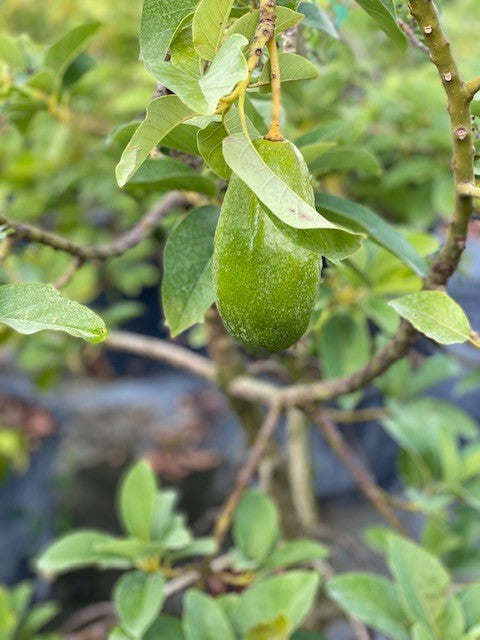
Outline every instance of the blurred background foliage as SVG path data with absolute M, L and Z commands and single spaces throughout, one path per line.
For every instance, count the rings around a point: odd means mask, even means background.
M 0 7 L 0 95 L 4 97 L 0 123 L 3 143 L 0 149 L 0 208 L 10 219 L 33 223 L 62 233 L 79 242 L 94 243 L 105 241 L 134 224 L 158 199 L 161 190 L 120 190 L 115 183 L 114 168 L 122 149 L 122 135 L 106 143 L 114 128 L 142 117 L 156 86 L 138 59 L 138 37 L 141 3 L 127 0 L 79 1 L 54 0 L 40 5 L 24 0 L 4 0 Z M 329 13 L 342 38 L 336 39 L 315 28 L 311 20 L 304 21 L 298 48 L 320 67 L 319 79 L 285 86 L 284 98 L 286 134 L 303 149 L 317 187 L 362 202 L 393 222 L 409 227 L 409 240 L 426 256 L 438 246 L 435 236 L 452 207 L 449 127 L 442 88 L 425 53 L 411 46 L 400 52 L 352 0 L 321 0 L 317 3 Z M 340 375 L 360 366 L 371 350 L 368 319 L 390 335 L 398 320 L 386 303 L 388 296 L 418 289 L 420 281 L 394 257 L 369 243 L 348 264 L 328 271 L 317 308 L 328 306 L 330 312 L 314 319 L 313 344 L 324 361 L 329 322 L 354 308 L 344 330 L 356 340 L 358 357 L 329 372 L 328 361 L 324 366 L 327 375 Z M 64 289 L 67 296 L 99 307 L 111 327 L 148 312 L 137 300 L 143 290 L 159 287 L 161 275 L 161 243 L 179 217 L 173 213 L 156 235 L 125 255 L 104 265 L 84 264 Z M 79 345 L 60 335 L 42 334 L 26 340 L 2 328 L 0 337 L 8 337 L 19 349 L 19 364 L 35 373 L 40 384 L 54 382 L 61 362 L 80 372 Z M 31 280 L 56 283 L 68 267 L 71 257 L 35 244 L 14 247 L 0 266 L 0 280 L 5 282 Z M 476 0 L 442 1 L 445 24 L 465 76 L 473 76 L 480 51 L 475 21 L 465 19 L 476 7 Z M 52 44 L 73 28 L 88 24 L 90 35 L 71 60 L 59 62 L 52 76 Z M 268 96 L 256 94 L 251 103 L 257 112 L 256 125 L 268 111 Z M 401 17 L 409 21 L 404 2 L 398 4 Z M 221 198 L 223 184 L 218 182 L 216 199 Z M 155 325 L 153 333 L 163 330 Z

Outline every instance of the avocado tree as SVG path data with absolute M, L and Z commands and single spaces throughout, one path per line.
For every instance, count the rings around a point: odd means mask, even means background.
M 480 77 L 468 81 L 461 76 L 433 0 L 416 0 L 396 6 L 389 0 L 356 0 L 390 40 L 400 61 L 407 48 L 417 61 L 428 55 L 446 96 L 451 145 L 445 120 L 441 120 L 445 153 L 436 176 L 451 209 L 447 231 L 439 249 L 434 237 L 397 228 L 366 205 L 392 200 L 399 192 L 408 204 L 409 181 L 431 164 L 415 139 L 407 142 L 416 162 L 403 168 L 406 181 L 384 153 L 391 177 L 380 180 L 381 144 L 376 153 L 356 141 L 352 127 L 346 135 L 333 102 L 323 114 L 307 84 L 348 65 L 353 52 L 342 40 L 324 3 L 268 0 L 144 0 L 140 29 L 141 60 L 157 85 L 142 120 L 119 125 L 108 137 L 109 155 L 102 157 L 106 193 L 116 194 L 128 220 L 144 209 L 133 225 L 111 236 L 92 226 L 51 230 L 7 213 L 20 208 L 6 196 L 2 214 L 2 285 L 0 289 L 0 322 L 22 335 L 56 330 L 119 350 L 161 360 L 213 382 L 224 392 L 245 429 L 251 449 L 234 488 L 219 515 L 211 539 L 194 539 L 175 509 L 175 494 L 157 488 L 152 472 L 144 462 L 134 466 L 121 485 L 119 505 L 125 536 L 121 539 L 97 531 L 80 531 L 61 538 L 37 562 L 44 573 L 57 573 L 88 565 L 125 570 L 113 593 L 119 622 L 111 638 L 169 637 L 187 640 L 321 638 L 299 630 L 314 602 L 321 576 L 327 579 L 326 594 L 347 612 L 356 638 L 369 638 L 366 624 L 395 640 L 446 640 L 479 638 L 478 572 L 462 573 L 468 563 L 478 563 L 479 447 L 475 426 L 463 411 L 445 402 L 434 403 L 418 395 L 452 371 L 446 356 L 415 364 L 407 357 L 420 333 L 442 345 L 468 343 L 479 349 L 480 341 L 461 307 L 445 292 L 448 281 L 459 267 L 480 188 L 476 186 L 476 95 L 480 90 Z M 27 138 L 43 113 L 68 128 L 81 122 L 69 108 L 71 94 L 89 68 L 86 48 L 100 25 L 91 23 L 75 28 L 40 54 L 23 38 L 1 40 L 0 55 L 4 62 L 3 96 L 6 128 Z M 310 474 L 309 429 L 317 428 L 388 525 L 368 531 L 367 542 L 385 556 L 394 581 L 362 572 L 334 576 L 323 546 L 315 542 L 318 520 Z M 81 299 L 81 273 L 105 274 L 113 262 L 112 281 L 128 290 L 128 255 L 155 238 L 160 227 L 165 238 L 161 292 L 165 319 L 172 338 L 190 330 L 206 345 L 208 357 L 172 342 L 117 330 L 121 317 L 106 323 L 88 308 L 60 293 L 60 289 L 85 302 L 102 292 L 94 288 Z M 405 497 L 393 496 L 381 489 L 336 422 L 362 422 L 372 411 L 356 408 L 366 387 L 376 383 L 385 395 L 385 405 L 372 410 L 401 448 L 401 470 L 406 488 Z M 292 518 L 280 518 L 274 503 L 261 493 L 247 489 L 265 460 L 277 457 L 275 433 L 285 416 L 287 427 L 287 480 Z M 31 246 L 50 252 L 39 270 L 42 282 L 23 282 L 13 275 Z M 185 589 L 183 621 L 160 614 L 166 595 Z M 416 544 L 403 512 L 422 515 L 422 533 Z M 51 254 L 64 260 L 53 286 L 45 265 Z M 57 182 L 61 197 L 70 197 L 75 188 L 70 175 Z M 437 215 L 420 196 L 417 205 L 428 226 Z M 307 126 L 295 120 L 304 99 L 312 114 Z M 4 192 L 21 187 L 22 176 L 17 165 Z M 274 500 L 283 500 L 270 473 L 268 488 Z M 357 96 L 339 81 L 346 106 Z M 233 549 L 220 555 L 232 525 Z M 452 587 L 452 575 L 465 581 Z M 114 171 L 118 188 L 110 184 Z M 363 204 L 348 198 L 353 192 Z

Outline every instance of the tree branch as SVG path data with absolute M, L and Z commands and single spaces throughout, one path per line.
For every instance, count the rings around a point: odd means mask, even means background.
M 250 453 L 247 464 L 240 471 L 236 485 L 225 504 L 219 517 L 216 522 L 214 532 L 214 536 L 219 546 L 221 545 L 230 527 L 234 512 L 245 490 L 250 483 L 257 469 L 268 446 L 271 438 L 277 427 L 281 416 L 281 409 L 277 403 L 273 403 L 270 407 L 266 417 L 258 433 Z
M 103 344 L 112 349 L 162 361 L 192 373 L 213 382 L 215 381 L 216 373 L 214 364 L 206 358 L 197 354 L 190 350 L 166 341 L 159 340 L 159 339 L 122 331 L 112 332 L 105 340 Z
M 68 253 L 83 261 L 98 260 L 104 260 L 121 255 L 138 244 L 152 233 L 164 217 L 175 208 L 185 206 L 187 201 L 184 195 L 179 192 L 175 191 L 169 194 L 156 206 L 146 213 L 135 226 L 111 242 L 100 245 L 81 245 L 55 233 L 43 230 L 35 226 L 12 221 L 5 216 L 0 214 L 0 222 L 10 228 L 15 236 L 28 241 L 37 242 Z
M 403 535 L 409 535 L 403 524 L 398 518 L 389 504 L 389 498 L 377 485 L 370 471 L 361 464 L 355 453 L 348 445 L 337 426 L 323 414 L 322 410 L 308 410 L 309 415 L 319 427 L 327 442 L 343 463 L 357 483 L 360 490 L 363 494 L 373 505 L 376 509 L 394 529 Z

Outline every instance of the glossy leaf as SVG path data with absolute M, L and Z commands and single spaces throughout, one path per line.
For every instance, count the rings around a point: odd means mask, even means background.
M 147 158 L 150 153 L 161 140 L 179 124 L 192 117 L 194 113 L 191 109 L 185 106 L 176 95 L 168 95 L 153 100 L 147 108 L 146 118 L 138 127 L 124 151 L 116 168 L 116 178 L 119 186 L 123 187 L 126 183 L 135 173 Z
M 123 575 L 116 584 L 114 592 L 114 602 L 119 615 L 121 626 L 134 638 L 142 638 L 144 634 L 152 624 L 160 612 L 164 599 L 164 588 L 166 581 L 165 577 L 160 573 L 146 573 L 139 571 L 133 571 Z
M 120 511 L 122 522 L 127 532 L 131 535 L 145 541 L 149 540 L 152 526 L 157 493 L 156 480 L 152 469 L 148 463 L 144 461 L 140 461 L 129 470 L 121 485 L 119 500 Z
M 193 19 L 193 43 L 196 50 L 203 59 L 210 61 L 214 59 L 220 45 L 233 4 L 233 0 L 200 0 L 195 12 Z
M 437 620 L 446 604 L 446 590 L 450 583 L 450 577 L 438 560 L 416 544 L 397 535 L 392 535 L 389 540 L 388 562 L 391 572 L 395 576 L 398 587 L 399 596 L 402 606 L 411 622 L 418 621 L 423 623 L 429 628 L 434 628 Z
M 263 566 L 270 570 L 285 568 L 312 561 L 325 558 L 328 554 L 327 548 L 323 545 L 314 541 L 306 539 L 297 539 L 283 544 L 274 550 L 266 559 Z
M 222 146 L 223 140 L 229 135 L 221 122 L 211 122 L 208 126 L 198 131 L 197 138 L 197 142 L 199 151 L 207 165 L 220 177 L 228 180 L 231 175 L 231 171 L 224 159 Z
M 0 286 L 0 323 L 5 324 L 20 333 L 27 335 L 46 330 L 61 331 L 94 343 L 102 341 L 107 336 L 107 330 L 103 320 L 87 307 L 63 297 L 58 290 L 52 286 L 39 283 L 26 282 L 18 284 L 11 284 Z
M 164 275 L 162 285 L 162 299 L 166 318 L 172 337 L 177 335 L 194 324 L 203 320 L 204 313 L 215 299 L 211 266 L 214 236 L 219 212 L 217 208 L 212 206 L 205 206 L 191 212 L 176 228 L 168 240 L 164 253 Z
M 451 298 L 446 293 L 439 291 L 424 291 L 407 295 L 389 302 L 399 315 L 407 320 L 419 331 L 440 344 L 447 344 L 462 343 L 468 340 L 471 332 L 470 324 L 462 308 Z
M 130 567 L 130 562 L 126 559 L 107 552 L 99 551 L 99 546 L 109 543 L 114 539 L 110 536 L 100 532 L 87 530 L 83 530 L 63 536 L 51 545 L 39 558 L 36 563 L 37 570 L 46 574 L 60 573 L 89 566 L 98 566 L 104 568 L 116 568 L 123 569 Z
M 325 11 L 315 3 L 311 2 L 300 2 L 298 9 L 299 12 L 304 14 L 305 18 L 302 25 L 322 31 L 334 39 L 338 39 L 339 37 L 334 25 Z
M 192 168 L 176 159 L 167 156 L 157 157 L 158 158 L 147 159 L 139 169 L 132 177 L 126 186 L 130 190 L 138 189 L 159 191 L 182 190 L 195 191 L 199 193 L 203 193 L 210 196 L 214 196 L 216 192 L 216 184 L 208 177 L 197 173 Z
M 260 562 L 265 559 L 276 543 L 279 535 L 278 513 L 274 504 L 266 495 L 256 490 L 250 490 L 244 495 L 235 512 L 233 523 L 233 538 L 235 543 L 249 560 Z
M 320 580 L 320 576 L 316 572 L 299 570 L 289 572 L 261 580 L 243 592 L 228 609 L 228 613 L 238 635 L 242 637 L 259 624 L 272 621 L 283 615 L 288 621 L 292 631 L 300 625 L 309 611 L 313 604 Z
M 350 254 L 359 248 L 361 241 L 361 237 L 340 228 L 317 213 L 308 203 L 303 200 L 280 179 L 273 172 L 262 159 L 253 146 L 242 134 L 235 134 L 225 139 L 223 143 L 223 151 L 226 162 L 237 175 L 242 179 L 258 198 L 279 220 L 292 228 L 309 231 L 298 235 L 298 240 L 313 251 L 334 259 L 340 259 Z
M 313 174 L 324 174 L 339 171 L 349 171 L 353 170 L 360 171 L 371 176 L 378 176 L 381 172 L 381 167 L 377 158 L 370 151 L 361 148 L 347 147 L 332 148 L 321 155 L 309 165 Z
M 231 640 L 235 640 L 235 635 L 229 621 L 224 612 L 216 600 L 195 589 L 190 589 L 185 596 L 184 607 L 183 627 L 186 640 Z
M 317 67 L 303 56 L 293 53 L 279 53 L 280 73 L 282 84 L 296 81 L 316 78 L 319 74 Z M 270 61 L 267 61 L 259 77 L 254 83 L 259 85 L 261 93 L 268 93 L 272 90 L 270 80 L 271 70 Z
M 355 0 L 375 21 L 378 25 L 394 43 L 402 49 L 406 48 L 406 40 L 404 35 L 398 25 L 396 17 L 395 6 L 392 0 Z
M 60 75 L 64 73 L 71 63 L 86 47 L 89 41 L 100 27 L 100 23 L 96 22 L 92 22 L 75 28 L 64 35 L 47 49 L 44 62 L 45 66 L 55 74 Z
M 180 98 L 183 103 L 197 113 L 205 115 L 213 114 L 221 97 L 229 94 L 238 82 L 246 78 L 247 74 L 247 64 L 241 48 L 246 44 L 243 36 L 237 34 L 232 36 L 223 44 L 215 58 L 203 76 L 196 76 L 190 71 L 166 62 L 158 62 L 152 65 L 152 69 L 157 80 L 166 86 Z
M 315 199 L 316 205 L 320 212 L 339 224 L 347 226 L 353 223 L 353 229 L 368 233 L 369 237 L 396 256 L 423 278 L 426 274 L 428 269 L 426 262 L 405 237 L 370 209 L 364 206 L 338 196 L 325 193 L 315 193 Z
M 140 38 L 141 56 L 147 68 L 152 72 L 152 64 L 164 60 L 171 42 L 187 17 L 193 13 L 197 0 L 144 0 L 141 22 Z
M 330 579 L 327 583 L 327 590 L 330 597 L 342 607 L 345 611 L 354 616 L 369 626 L 384 634 L 393 640 L 410 640 L 408 621 L 399 603 L 394 585 L 389 580 L 373 574 L 363 573 L 348 573 Z

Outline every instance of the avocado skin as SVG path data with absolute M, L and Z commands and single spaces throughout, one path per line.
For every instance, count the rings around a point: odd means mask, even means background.
M 234 174 L 225 195 L 215 236 L 213 263 L 213 271 L 218 309 L 226 329 L 240 343 L 251 349 L 262 348 L 272 352 L 287 348 L 296 342 L 306 331 L 312 311 L 320 279 L 320 263 L 319 256 L 294 243 L 282 233 L 272 221 L 275 216 L 261 204 L 251 190 Z M 314 196 L 307 167 L 302 157 L 293 144 L 287 141 L 274 142 L 261 139 L 254 142 L 255 147 L 266 163 L 293 190 L 314 207 Z

